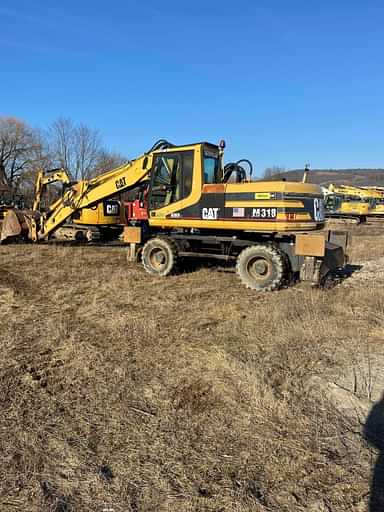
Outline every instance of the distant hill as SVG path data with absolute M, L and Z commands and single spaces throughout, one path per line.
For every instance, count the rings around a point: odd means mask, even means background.
M 384 186 L 384 169 L 340 169 L 336 170 L 332 169 L 315 169 L 309 171 L 308 175 L 307 182 L 326 186 L 331 183 L 340 184 L 348 184 L 356 186 Z M 283 178 L 288 181 L 301 181 L 305 170 L 301 169 L 299 170 L 290 170 L 280 174 L 276 174 L 267 180 L 275 181 L 280 180 Z

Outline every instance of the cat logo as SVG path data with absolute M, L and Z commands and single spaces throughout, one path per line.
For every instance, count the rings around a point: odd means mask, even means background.
M 115 200 L 108 200 L 104 202 L 104 215 L 107 216 L 118 216 L 120 213 L 120 205 L 119 201 Z
M 119 205 L 115 203 L 110 203 L 106 204 L 106 214 L 109 215 L 118 215 L 119 213 Z
M 202 218 L 206 220 L 216 220 L 218 217 L 219 208 L 203 208 L 202 211 Z
M 321 222 L 325 220 L 325 214 L 324 203 L 323 199 L 318 198 L 314 198 L 314 217 L 315 221 Z

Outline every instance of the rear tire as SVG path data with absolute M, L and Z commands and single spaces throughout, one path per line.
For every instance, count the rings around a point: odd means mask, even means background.
M 259 244 L 245 248 L 238 256 L 237 261 L 236 270 L 241 280 L 247 288 L 259 291 L 272 291 L 281 287 L 285 278 L 285 262 L 283 254 L 272 245 Z
M 177 260 L 177 247 L 174 241 L 171 239 L 163 237 L 157 237 L 150 240 L 144 245 L 141 256 L 143 266 L 147 273 L 154 275 L 165 276 L 169 275 L 175 268 Z

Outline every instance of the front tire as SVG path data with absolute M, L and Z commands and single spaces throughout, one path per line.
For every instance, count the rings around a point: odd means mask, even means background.
M 272 291 L 281 287 L 284 281 L 285 275 L 285 263 L 283 254 L 271 245 L 257 244 L 245 248 L 238 256 L 237 261 L 236 270 L 242 282 L 248 288 L 259 291 Z
M 151 239 L 144 245 L 141 256 L 143 266 L 147 273 L 160 276 L 167 276 L 173 271 L 176 265 L 177 257 L 177 247 L 174 241 L 165 237 L 163 238 L 157 237 L 152 239 Z

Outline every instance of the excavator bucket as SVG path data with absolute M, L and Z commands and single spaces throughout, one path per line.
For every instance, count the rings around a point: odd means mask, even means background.
M 32 210 L 19 210 L 15 209 L 13 210 L 9 210 L 6 215 L 1 226 L 0 243 L 9 242 L 15 242 L 30 239 L 31 225 L 32 220 L 35 214 Z

